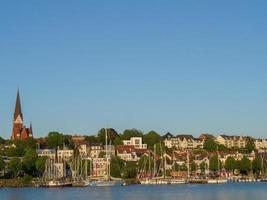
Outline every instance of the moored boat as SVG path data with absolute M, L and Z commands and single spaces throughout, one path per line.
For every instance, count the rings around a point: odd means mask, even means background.
M 226 179 L 208 179 L 207 183 L 210 184 L 223 184 L 228 182 L 228 180 Z
M 38 186 L 43 187 L 52 188 L 65 187 L 70 187 L 73 185 L 71 184 L 73 183 L 69 182 L 54 180 L 50 180 L 52 181 L 48 181 L 43 183 Z
M 116 182 L 114 181 L 100 180 L 96 181 L 93 181 L 89 183 L 89 186 L 96 187 L 110 187 L 115 186 Z

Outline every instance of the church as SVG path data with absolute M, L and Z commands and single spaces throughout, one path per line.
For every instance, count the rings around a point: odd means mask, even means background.
M 32 124 L 31 123 L 30 128 L 28 128 L 24 126 L 23 117 L 20 100 L 20 96 L 19 91 L 18 89 L 17 94 L 16 102 L 15 106 L 15 110 L 13 118 L 13 127 L 11 139 L 14 140 L 19 140 L 17 139 L 25 140 L 28 138 L 33 138 Z

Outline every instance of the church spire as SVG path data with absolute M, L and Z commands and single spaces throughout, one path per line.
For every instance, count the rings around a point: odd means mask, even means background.
M 19 115 L 23 121 L 23 116 L 21 107 L 20 98 L 19 90 L 18 88 L 16 102 L 14 116 L 14 120 L 16 120 Z

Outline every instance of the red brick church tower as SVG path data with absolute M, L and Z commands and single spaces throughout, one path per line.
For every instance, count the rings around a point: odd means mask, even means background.
M 32 125 L 30 125 L 30 128 L 26 128 L 24 125 L 23 121 L 23 117 L 20 100 L 19 89 L 17 92 L 17 96 L 16 101 L 15 110 L 13 118 L 13 128 L 12 135 L 11 139 L 14 140 L 20 139 L 24 140 L 28 138 L 32 138 L 33 136 Z

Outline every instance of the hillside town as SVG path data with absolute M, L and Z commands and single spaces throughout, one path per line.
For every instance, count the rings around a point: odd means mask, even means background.
M 10 139 L 0 138 L 0 186 L 7 184 L 15 186 L 32 185 L 49 187 L 67 185 L 77 186 L 96 185 L 107 185 L 114 181 L 121 181 L 125 184 L 135 183 L 148 184 L 198 183 L 220 183 L 219 180 L 236 181 L 266 181 L 267 169 L 267 139 L 254 138 L 250 136 L 220 134 L 216 135 L 201 133 L 198 137 L 188 134 L 178 134 L 170 133 L 160 134 L 153 130 L 146 133 L 136 129 L 127 129 L 120 133 L 112 128 L 102 128 L 95 135 L 89 134 L 67 134 L 51 131 L 46 137 L 40 138 L 35 136 L 32 123 L 28 129 L 24 124 L 24 118 L 21 107 L 19 90 L 18 90 L 13 119 L 13 127 Z

